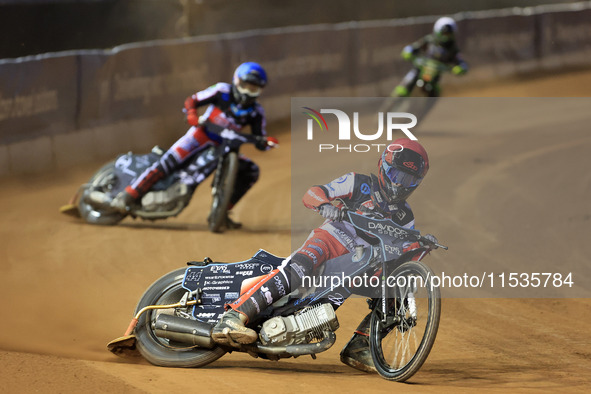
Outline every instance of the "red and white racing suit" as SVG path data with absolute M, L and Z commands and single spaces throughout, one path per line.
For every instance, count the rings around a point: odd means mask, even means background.
M 367 242 L 358 236 L 354 228 L 350 223 L 326 220 L 321 226 L 313 230 L 302 246 L 278 268 L 271 272 L 251 287 L 247 289 L 242 289 L 240 298 L 228 305 L 233 309 L 245 315 L 250 320 L 280 298 L 299 287 L 304 277 L 312 275 L 319 266 L 328 260 L 354 251 L 356 245 L 368 246 Z M 376 214 L 376 209 L 372 197 L 381 199 L 377 177 L 353 173 L 349 173 L 327 184 L 314 186 L 307 191 L 303 198 L 303 202 L 306 207 L 317 211 L 322 204 L 333 203 L 339 207 L 355 211 L 361 214 Z M 399 225 L 410 229 L 414 228 L 414 216 L 410 207 L 406 202 L 390 205 L 387 212 L 379 211 L 381 215 L 392 220 Z
M 218 83 L 206 89 L 189 96 L 185 101 L 184 110 L 187 114 L 187 122 L 193 126 L 164 153 L 158 161 L 148 168 L 124 190 L 136 200 L 145 194 L 157 181 L 173 172 L 189 157 L 220 141 L 220 137 L 215 132 L 224 129 L 240 131 L 246 126 L 250 126 L 252 135 L 266 136 L 265 128 L 266 122 L 263 108 L 257 103 L 250 107 L 244 108 L 234 102 L 231 91 L 231 85 L 227 83 Z M 240 154 L 238 176 L 230 204 L 231 208 L 246 193 L 258 179 L 259 169 L 257 165 L 244 156 Z M 195 174 L 195 180 L 197 184 L 203 181 L 210 173 Z M 200 118 L 197 113 L 197 108 L 208 105 L 204 114 Z M 265 147 L 256 147 L 264 151 Z

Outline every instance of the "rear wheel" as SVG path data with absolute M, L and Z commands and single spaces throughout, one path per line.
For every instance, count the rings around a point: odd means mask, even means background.
M 394 270 L 390 278 L 396 278 L 396 286 L 391 288 L 391 293 L 386 301 L 387 308 L 385 316 L 380 301 L 373 310 L 370 325 L 370 348 L 374 364 L 379 374 L 385 379 L 400 382 L 407 380 L 419 370 L 427 358 L 435 340 L 438 328 L 440 316 L 441 301 L 439 288 L 430 286 L 433 273 L 427 266 L 419 262 L 407 262 Z
M 211 349 L 206 349 L 179 343 L 156 336 L 152 329 L 152 323 L 160 313 L 174 313 L 178 316 L 190 313 L 190 306 L 184 310 L 172 310 L 168 309 L 148 311 L 141 315 L 135 330 L 138 349 L 144 358 L 154 365 L 172 367 L 200 367 L 208 364 L 216 360 L 225 354 L 225 350 L 218 347 Z M 181 287 L 186 268 L 181 268 L 166 275 L 159 279 L 147 289 L 136 307 L 136 312 L 149 305 L 160 305 L 177 303 L 187 291 Z
M 231 197 L 233 193 L 239 165 L 238 160 L 238 156 L 236 152 L 231 152 L 225 156 L 222 166 L 216 170 L 222 172 L 218 174 L 216 171 L 215 179 L 212 191 L 212 199 L 211 212 L 208 220 L 210 232 L 221 232 L 226 223 L 227 213 Z
M 83 187 L 78 204 L 78 209 L 81 217 L 87 222 L 92 224 L 107 225 L 114 225 L 123 219 L 126 215 L 115 211 L 105 211 L 88 202 L 90 200 L 88 196 L 92 192 L 104 193 L 110 198 L 114 197 L 113 190 L 116 190 L 119 182 L 120 182 L 115 169 L 115 162 L 110 162 L 97 171 L 87 184 Z

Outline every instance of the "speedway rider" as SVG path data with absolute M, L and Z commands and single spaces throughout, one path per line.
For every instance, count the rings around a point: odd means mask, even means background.
M 458 75 L 465 74 L 468 70 L 468 66 L 461 56 L 456 42 L 457 26 L 455 20 L 449 17 L 441 17 L 435 23 L 433 29 L 433 33 L 429 34 L 409 45 L 405 46 L 401 54 L 404 60 L 411 61 L 418 56 L 422 56 L 436 60 L 450 67 L 453 74 Z M 416 83 L 419 73 L 419 69 L 414 66 L 405 76 L 398 86 L 394 90 L 395 95 L 401 97 L 406 97 L 410 95 Z M 438 88 L 431 95 L 435 97 L 439 96 L 438 81 L 434 81 L 434 85 Z
M 414 228 L 414 215 L 406 200 L 418 186 L 428 171 L 429 163 L 426 151 L 418 142 L 405 138 L 394 140 L 385 150 L 378 161 L 378 176 L 353 173 L 349 173 L 327 184 L 314 186 L 309 189 L 303 198 L 303 203 L 307 208 L 315 210 L 327 220 L 318 228 L 314 229 L 301 247 L 283 262 L 281 266 L 264 277 L 250 288 L 243 290 L 239 298 L 230 304 L 226 305 L 227 311 L 213 329 L 212 336 L 213 340 L 222 344 L 231 344 L 230 339 L 235 342 L 245 344 L 255 342 L 258 337 L 256 332 L 244 326 L 266 309 L 271 304 L 300 286 L 304 276 L 310 276 L 327 260 L 355 251 L 355 245 L 368 245 L 366 240 L 359 237 L 350 223 L 341 221 L 343 208 L 354 211 L 360 214 L 388 218 L 404 228 Z M 368 336 L 370 313 L 363 320 L 341 353 L 341 361 L 357 369 L 368 372 L 375 371 L 369 348 Z M 404 251 L 416 248 L 419 244 L 412 244 Z M 433 235 L 425 235 L 430 240 L 437 242 Z
M 250 126 L 251 133 L 262 137 L 266 135 L 266 122 L 264 110 L 256 100 L 268 82 L 265 70 L 258 64 L 253 62 L 247 62 L 236 67 L 231 84 L 220 82 L 190 96 L 185 100 L 184 109 L 190 129 L 163 154 L 158 161 L 148 168 L 112 200 L 111 207 L 123 213 L 127 212 L 130 205 L 141 199 L 157 181 L 175 171 L 190 156 L 220 142 L 219 132 L 224 129 L 230 129 L 239 132 L 246 126 Z M 244 156 L 240 154 L 238 174 L 229 209 L 233 207 L 258 179 L 259 169 L 256 164 Z M 266 137 L 261 139 L 255 146 L 262 151 L 269 149 Z M 233 221 L 226 217 L 227 228 L 237 228 L 241 225 Z M 201 183 L 209 173 L 194 175 L 196 183 Z M 198 107 L 208 106 L 204 114 L 200 117 L 197 112 Z

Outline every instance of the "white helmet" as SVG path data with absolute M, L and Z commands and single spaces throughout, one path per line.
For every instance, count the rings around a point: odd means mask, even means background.
M 454 19 L 450 17 L 440 17 L 435 23 L 433 28 L 433 32 L 440 41 L 443 42 L 453 41 L 458 30 L 457 25 Z

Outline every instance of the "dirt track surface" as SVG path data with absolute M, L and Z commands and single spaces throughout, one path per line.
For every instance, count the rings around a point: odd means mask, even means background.
M 208 192 L 205 183 L 188 209 L 175 219 L 151 223 L 127 219 L 117 227 L 94 227 L 59 214 L 58 209 L 100 164 L 29 180 L 0 180 L 0 204 L 4 209 L 0 226 L 0 299 L 4 301 L 0 337 L 0 392 L 15 393 L 43 392 L 52 393 L 106 392 L 110 393 L 221 392 L 401 392 L 534 391 L 543 390 L 586 391 L 591 383 L 591 352 L 588 333 L 591 322 L 591 299 L 444 299 L 439 334 L 428 361 L 409 384 L 395 384 L 354 370 L 340 363 L 338 354 L 365 311 L 362 300 L 352 300 L 337 311 L 341 326 L 335 346 L 314 360 L 308 357 L 272 362 L 232 353 L 205 368 L 185 370 L 155 367 L 140 359 L 122 359 L 110 354 L 104 345 L 124 332 L 139 296 L 156 278 L 191 261 L 210 256 L 219 261 L 247 260 L 260 246 L 278 255 L 290 254 L 290 136 L 282 129 L 280 149 L 264 153 L 246 151 L 262 168 L 261 180 L 236 209 L 235 217 L 244 223 L 246 228 L 222 235 L 208 233 L 205 223 Z M 467 242 L 460 231 L 467 224 L 474 239 L 481 241 L 483 253 L 491 236 L 498 241 L 521 236 L 523 229 L 536 230 L 546 214 L 562 236 L 560 254 L 565 259 L 589 260 L 591 181 L 589 175 L 591 142 L 587 128 L 561 137 L 576 142 L 564 157 L 579 170 L 574 173 L 554 171 L 548 161 L 535 154 L 557 142 L 554 136 L 533 134 L 533 130 L 519 130 L 511 134 L 512 141 L 526 156 L 518 179 L 508 178 L 479 179 L 477 172 L 456 178 L 455 174 L 468 162 L 484 176 L 511 159 L 510 152 L 495 150 L 502 135 L 458 135 L 438 129 L 419 137 L 431 154 L 432 176 L 411 199 L 419 224 L 423 222 L 451 246 L 448 256 L 461 259 L 462 243 Z M 451 93 L 469 96 L 582 96 L 591 84 L 591 73 L 576 74 Z M 523 239 L 545 251 L 548 233 Z M 527 260 L 532 257 L 532 247 L 504 252 Z M 561 200 L 567 202 L 564 216 L 546 208 Z M 545 173 L 549 173 L 560 187 L 544 189 Z M 517 225 L 507 233 L 500 234 L 511 217 Z M 513 205 L 498 192 L 509 193 L 518 204 Z M 433 266 L 447 255 L 438 252 L 433 258 Z

